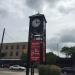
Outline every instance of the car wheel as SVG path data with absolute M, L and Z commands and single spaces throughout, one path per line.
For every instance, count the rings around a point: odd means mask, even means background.
M 67 75 L 67 72 L 64 72 L 65 75 Z
M 21 68 L 18 69 L 21 70 Z
M 13 70 L 13 68 L 9 69 L 12 70 Z

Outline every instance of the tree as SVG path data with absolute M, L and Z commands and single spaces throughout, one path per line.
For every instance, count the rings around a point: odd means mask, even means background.
M 66 56 L 67 57 L 71 55 L 70 48 L 68 47 L 63 47 L 61 51 L 61 52 L 65 54 Z
M 66 56 L 71 56 L 71 59 L 73 55 L 74 57 L 75 53 L 75 46 L 73 47 L 63 47 L 61 50 L 61 52 L 66 54 Z
M 56 62 L 58 58 L 56 55 L 51 52 L 50 52 L 46 54 L 46 63 L 51 65 L 52 64 L 56 64 Z
M 66 54 L 66 56 L 70 56 L 72 60 L 74 66 L 75 64 L 75 46 L 73 47 L 63 47 L 61 51 L 62 52 Z
M 27 54 L 23 52 L 21 56 L 21 60 L 26 63 L 27 61 Z
M 1 52 L 0 55 L 0 59 L 6 56 L 6 53 L 5 52 Z
M 74 68 L 75 66 L 75 45 L 74 47 L 70 47 L 70 53 L 72 60 Z

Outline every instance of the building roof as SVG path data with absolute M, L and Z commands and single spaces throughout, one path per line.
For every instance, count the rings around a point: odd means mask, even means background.
M 27 44 L 29 42 L 10 42 L 8 43 L 2 43 L 5 44 L 17 44 L 26 43 Z
M 43 17 L 46 22 L 47 22 L 45 18 L 44 14 L 36 13 L 38 14 L 35 14 L 31 16 L 29 16 L 30 18 L 37 17 L 41 17 L 39 16 Z
M 38 13 L 36 14 L 35 14 L 29 17 L 41 16 L 45 16 L 42 14 Z

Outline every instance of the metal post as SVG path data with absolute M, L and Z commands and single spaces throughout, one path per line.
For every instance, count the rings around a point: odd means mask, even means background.
M 26 75 L 29 75 L 29 53 L 27 53 L 27 60 L 26 71 Z
M 29 75 L 29 67 L 27 65 L 26 70 L 26 75 Z
M 34 64 L 32 64 L 31 67 L 31 75 L 34 75 Z
M 29 75 L 29 72 L 30 62 L 29 58 L 30 60 L 30 48 L 31 42 L 30 44 L 30 40 L 29 38 L 28 45 L 28 49 L 27 56 L 27 60 L 26 71 L 26 75 Z M 29 35 L 30 35 L 30 34 L 29 33 Z
M 0 49 L 0 53 L 1 55 L 2 45 L 3 47 L 3 42 L 5 30 L 5 27 L 3 30 L 2 40 L 1 41 Z

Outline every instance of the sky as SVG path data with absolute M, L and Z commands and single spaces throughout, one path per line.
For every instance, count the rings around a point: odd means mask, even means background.
M 75 44 L 75 33 L 74 35 L 75 31 L 75 0 L 0 0 L 0 38 L 1 40 L 3 28 L 5 27 L 6 30 L 5 31 L 4 43 L 15 42 L 24 42 L 28 41 L 29 24 L 29 16 L 36 14 L 38 12 L 45 15 L 45 17 L 47 21 L 46 28 L 47 48 L 47 52 L 50 51 L 58 52 L 56 51 L 59 50 L 63 47 L 66 46 L 74 46 Z

